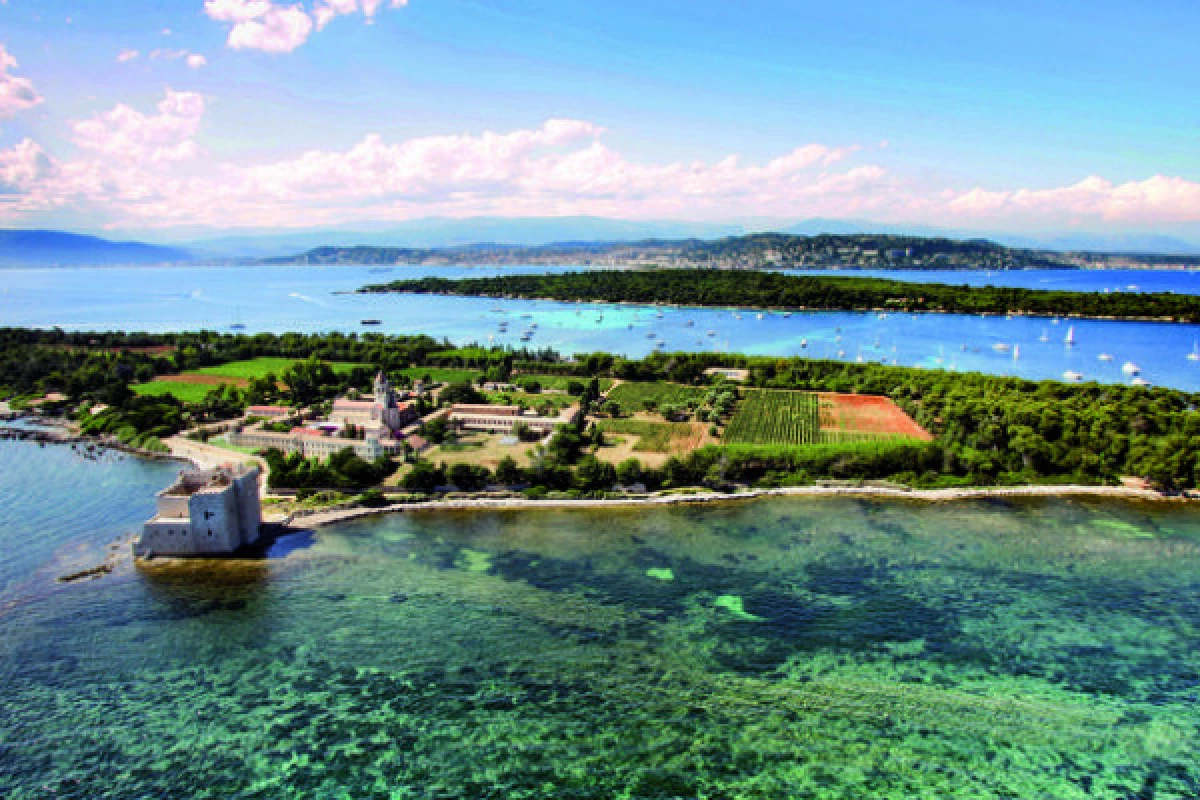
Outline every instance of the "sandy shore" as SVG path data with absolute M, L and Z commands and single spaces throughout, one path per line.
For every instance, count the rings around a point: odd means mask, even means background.
M 442 511 L 477 511 L 559 509 L 589 509 L 740 501 L 769 497 L 824 497 L 828 496 L 879 497 L 927 502 L 948 502 L 984 498 L 1007 497 L 1095 497 L 1160 501 L 1184 499 L 1165 496 L 1155 491 L 1120 487 L 1070 485 L 1066 486 L 1031 486 L 960 489 L 908 490 L 877 487 L 803 487 L 751 490 L 729 494 L 708 492 L 685 495 L 660 495 L 611 499 L 583 500 L 535 500 L 520 498 L 487 498 L 431 501 L 397 504 L 375 508 L 359 508 L 324 511 L 294 517 L 290 524 L 292 528 L 307 529 L 384 513 Z

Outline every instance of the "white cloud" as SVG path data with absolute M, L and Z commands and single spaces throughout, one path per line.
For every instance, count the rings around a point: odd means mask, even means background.
M 206 57 L 201 54 L 195 53 L 185 49 L 163 49 L 159 48 L 150 52 L 148 57 L 153 60 L 165 60 L 170 61 L 183 59 L 189 68 L 196 69 L 204 67 L 207 63 Z
M 115 58 L 118 63 L 126 63 L 134 60 L 139 57 L 139 51 L 135 49 L 122 49 Z
M 0 203 L 6 195 L 22 194 L 31 191 L 36 185 L 38 178 L 43 174 L 49 163 L 42 148 L 31 139 L 27 138 L 7 150 L 0 150 Z
M 254 49 L 272 53 L 289 53 L 306 42 L 312 31 L 322 29 L 335 18 L 342 15 L 362 13 L 369 23 L 384 4 L 384 0 L 316 0 L 310 11 L 301 3 L 282 5 L 270 0 L 205 0 L 204 11 L 211 19 L 232 24 L 227 41 L 228 46 L 235 49 Z M 387 6 L 397 8 L 407 5 L 407 0 L 387 0 Z
M 805 144 L 771 159 L 751 161 L 737 155 L 694 161 L 640 161 L 605 144 L 605 129 L 586 120 L 552 119 L 532 128 L 419 137 L 395 141 L 371 133 L 345 149 L 315 149 L 287 158 L 252 164 L 198 158 L 197 140 L 207 104 L 200 94 L 168 91 L 152 113 L 122 105 L 71 125 L 78 155 L 56 161 L 30 139 L 0 153 L 0 222 L 35 220 L 36 214 L 59 208 L 115 226 L 162 227 L 185 225 L 279 227 L 327 225 L 354 221 L 478 215 L 533 216 L 586 214 L 624 218 L 724 219 L 754 216 L 781 218 L 829 216 L 944 225 L 986 222 L 995 225 L 1076 227 L 1108 223 L 1139 224 L 1200 223 L 1200 184 L 1163 175 L 1119 184 L 1095 176 L 1063 187 L 999 190 L 982 187 L 961 191 L 909 183 L 865 159 L 859 147 Z
M 170 162 L 193 158 L 197 152 L 194 136 L 198 130 L 205 108 L 204 96 L 189 92 L 176 92 L 168 90 L 165 97 L 158 105 L 158 115 L 146 115 L 123 104 L 89 119 L 72 123 L 73 140 L 81 148 L 123 162 Z
M 43 99 L 36 91 L 33 84 L 28 78 L 11 75 L 8 71 L 19 66 L 17 61 L 0 43 L 0 120 L 14 116 L 18 113 L 32 108 L 42 103 Z

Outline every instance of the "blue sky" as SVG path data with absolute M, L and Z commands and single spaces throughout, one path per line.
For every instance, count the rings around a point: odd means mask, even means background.
M 0 225 L 54 225 L 102 230 L 215 230 L 325 226 L 437 216 L 593 214 L 635 219 L 790 220 L 818 216 L 1016 232 L 1143 231 L 1200 236 L 1200 74 L 1192 56 L 1200 6 L 1190 2 L 978 2 L 966 3 L 628 2 L 590 3 L 441 0 L 177 0 L 164 2 L 6 0 L 0 11 Z

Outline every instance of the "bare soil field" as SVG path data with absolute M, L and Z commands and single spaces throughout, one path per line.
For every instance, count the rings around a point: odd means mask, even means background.
M 880 396 L 825 393 L 819 393 L 821 412 L 821 429 L 862 433 L 874 433 L 906 436 L 930 442 L 933 437 L 922 428 L 889 398 Z

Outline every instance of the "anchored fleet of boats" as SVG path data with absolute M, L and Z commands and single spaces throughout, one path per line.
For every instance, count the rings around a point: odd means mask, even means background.
M 856 363 L 874 362 L 894 365 L 899 364 L 896 344 L 884 349 L 881 335 L 874 332 L 872 345 L 856 344 L 853 358 Z M 647 322 L 660 327 L 670 309 L 654 305 L 649 321 L 642 316 L 645 310 L 634 312 L 633 321 L 625 324 L 631 332 Z M 824 351 L 825 357 L 848 358 L 848 343 L 844 344 L 842 329 L 839 325 L 833 332 L 832 345 Z M 1131 361 L 1123 361 L 1120 371 L 1135 386 L 1150 386 L 1151 382 L 1142 375 L 1141 367 Z M 540 327 L 531 311 L 516 315 L 525 322 L 518 339 L 523 342 L 531 342 Z M 1020 344 L 1007 341 L 993 341 L 989 347 L 998 355 L 1010 355 L 1013 362 L 1022 358 Z M 662 352 L 667 346 L 667 338 L 662 330 L 648 330 L 642 335 L 653 342 L 652 349 Z M 1078 344 L 1075 326 L 1069 325 L 1061 341 L 1069 354 Z M 1078 383 L 1088 377 L 1076 367 L 1061 372 L 1061 380 Z M 931 359 L 933 366 L 953 370 L 959 368 L 955 361 L 946 362 L 943 346 L 937 356 Z M 762 321 L 770 317 L 792 319 L 792 312 L 755 312 L 752 321 Z M 1200 362 L 1200 339 L 1185 356 L 1189 362 Z M 509 320 L 501 319 L 496 326 L 500 338 L 509 334 Z M 1100 363 L 1109 364 L 1116 360 L 1113 354 L 1101 351 L 1096 357 Z M 686 316 L 677 326 L 683 329 L 696 328 L 696 320 Z M 963 353 L 981 353 L 980 347 L 964 342 L 960 348 Z M 797 353 L 810 351 L 810 342 L 807 336 L 800 339 Z M 1045 345 L 1051 341 L 1048 329 L 1043 328 L 1036 340 Z M 727 317 L 734 322 L 743 322 L 742 312 L 730 310 Z M 710 341 L 718 338 L 719 330 L 710 328 L 704 332 Z M 597 325 L 604 323 L 604 311 L 597 311 L 594 319 Z M 503 315 L 509 314 L 503 307 L 495 306 L 490 312 Z M 693 345 L 700 348 L 706 343 L 703 339 L 696 338 Z M 887 320 L 888 314 L 880 312 L 875 315 L 878 320 Z M 728 342 L 714 342 L 714 348 L 728 347 Z M 865 356 L 864 349 L 876 351 L 875 355 Z M 363 320 L 363 324 L 378 324 L 378 320 Z M 493 342 L 498 338 L 495 334 L 489 334 L 488 341 Z M 1050 325 L 1060 325 L 1060 319 L 1050 320 Z M 891 357 L 879 354 L 890 349 Z M 581 309 L 575 308 L 576 317 L 581 315 Z

